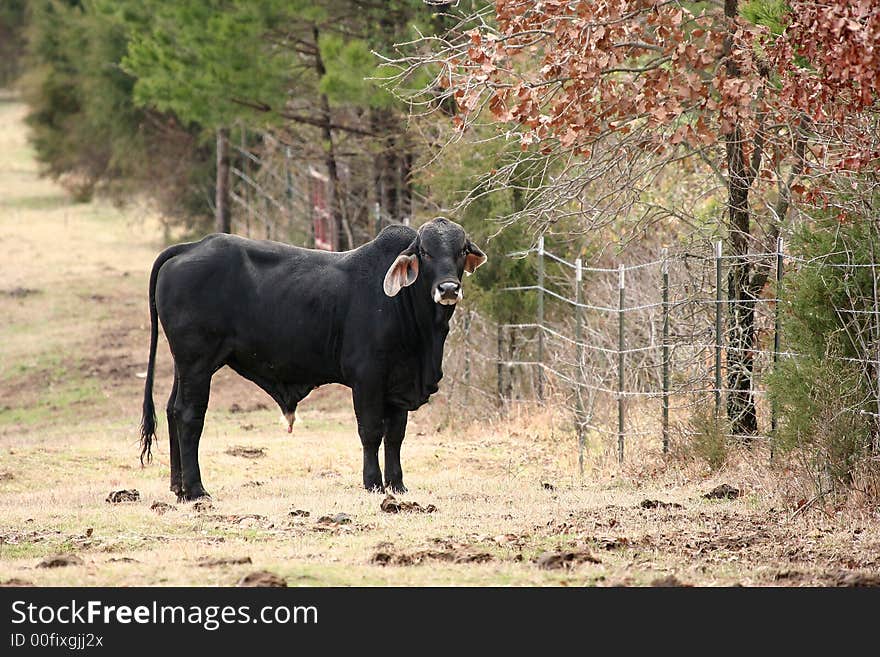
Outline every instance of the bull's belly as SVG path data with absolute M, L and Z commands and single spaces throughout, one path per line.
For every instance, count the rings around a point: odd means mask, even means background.
M 248 361 L 233 357 L 226 364 L 240 375 L 256 384 L 274 399 L 284 414 L 291 414 L 296 410 L 297 404 L 314 389 L 327 383 L 342 382 L 333 372 L 317 371 L 313 368 L 303 367 L 288 363 L 264 361 L 260 362 Z

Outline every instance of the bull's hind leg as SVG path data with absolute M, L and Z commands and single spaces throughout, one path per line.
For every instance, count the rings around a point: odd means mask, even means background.
M 385 483 L 394 493 L 403 493 L 407 491 L 403 481 L 402 468 L 400 458 L 401 447 L 405 434 L 408 415 L 407 410 L 393 409 L 387 409 L 385 420 L 384 452 L 385 458 Z
M 178 378 L 178 387 L 174 407 L 174 413 L 177 421 L 182 485 L 182 491 L 178 498 L 187 501 L 209 496 L 202 484 L 198 459 L 198 449 L 208 403 L 210 389 L 211 373 L 200 372 L 196 374 L 192 373 L 180 372 Z
M 378 386 L 359 386 L 353 389 L 353 399 L 359 434 L 363 449 L 363 483 L 366 490 L 380 492 L 384 490 L 378 457 L 378 453 L 384 430 L 383 412 L 384 406 L 380 396 L 377 392 Z
M 176 368 L 175 368 L 173 385 L 166 408 L 166 414 L 168 422 L 168 426 L 170 447 L 170 490 L 175 493 L 178 497 L 182 496 L 183 490 L 180 457 L 180 451 L 178 435 L 177 419 L 174 408 L 176 400 L 178 387 L 178 377 Z

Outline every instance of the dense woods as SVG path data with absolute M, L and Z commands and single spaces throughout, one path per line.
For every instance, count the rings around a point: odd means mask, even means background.
M 534 316 L 534 299 L 502 294 L 504 286 L 529 284 L 533 276 L 529 263 L 504 254 L 531 247 L 541 234 L 565 257 L 611 267 L 618 255 L 701 249 L 720 239 L 730 260 L 725 273 L 725 412 L 732 440 L 747 443 L 766 432 L 757 413 L 755 352 L 760 348 L 756 304 L 779 293 L 774 284 L 774 253 L 781 238 L 801 261 L 828 267 L 794 267 L 786 279 L 788 299 L 781 321 L 785 349 L 800 356 L 776 367 L 766 383 L 781 423 L 772 438 L 779 449 L 806 449 L 822 481 L 859 487 L 880 446 L 880 322 L 875 271 L 878 243 L 877 199 L 880 1 L 828 2 L 765 0 L 711 2 L 503 0 L 497 2 L 217 0 L 20 0 L 0 9 L 0 84 L 15 85 L 29 104 L 32 142 L 45 171 L 83 200 L 95 194 L 152 202 L 171 224 L 187 226 L 193 233 L 234 230 L 236 213 L 250 212 L 234 203 L 235 185 L 264 175 L 284 179 L 292 196 L 295 173 L 319 181 L 337 249 L 357 247 L 387 223 L 421 222 L 439 213 L 453 214 L 491 254 L 479 277 L 476 309 L 494 321 L 513 323 Z M 315 245 L 311 216 L 293 216 L 287 238 Z M 275 170 L 269 156 L 283 151 L 284 168 Z

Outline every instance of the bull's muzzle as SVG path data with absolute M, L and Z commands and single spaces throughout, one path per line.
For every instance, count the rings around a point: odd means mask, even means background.
M 455 305 L 462 297 L 462 290 L 460 282 L 456 281 L 446 281 L 440 283 L 435 287 L 434 294 L 434 301 L 439 304 L 444 305 Z

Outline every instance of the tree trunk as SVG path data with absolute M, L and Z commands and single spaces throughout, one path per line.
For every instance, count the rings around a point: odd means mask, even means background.
M 760 166 L 762 145 L 756 137 L 751 164 L 746 160 L 742 127 L 738 122 L 726 137 L 725 143 L 728 172 L 728 236 L 732 258 L 728 276 L 728 308 L 729 324 L 727 334 L 727 412 L 734 435 L 743 436 L 747 442 L 757 431 L 757 413 L 752 387 L 754 360 L 756 290 L 752 278 L 752 268 L 748 256 L 751 238 L 750 227 L 749 190 Z M 733 77 L 741 75 L 738 67 L 731 58 L 732 37 L 728 37 L 725 44 L 726 71 Z M 725 15 L 730 19 L 738 13 L 737 0 L 725 0 Z
M 231 232 L 230 195 L 230 165 L 228 141 L 229 133 L 228 128 L 218 128 L 216 136 L 216 159 L 217 166 L 215 204 L 215 232 L 226 233 Z
M 324 94 L 320 94 L 320 100 L 322 131 L 325 153 L 325 159 L 328 175 L 327 195 L 330 212 L 333 219 L 336 242 L 335 247 L 342 251 L 343 236 L 347 244 L 347 249 L 353 249 L 351 233 L 344 224 L 339 197 L 339 178 L 334 146 L 332 130 L 332 118 L 328 97 Z M 319 28 L 313 27 L 313 34 L 315 45 L 315 59 L 316 71 L 320 80 L 326 72 L 320 52 L 319 43 Z

